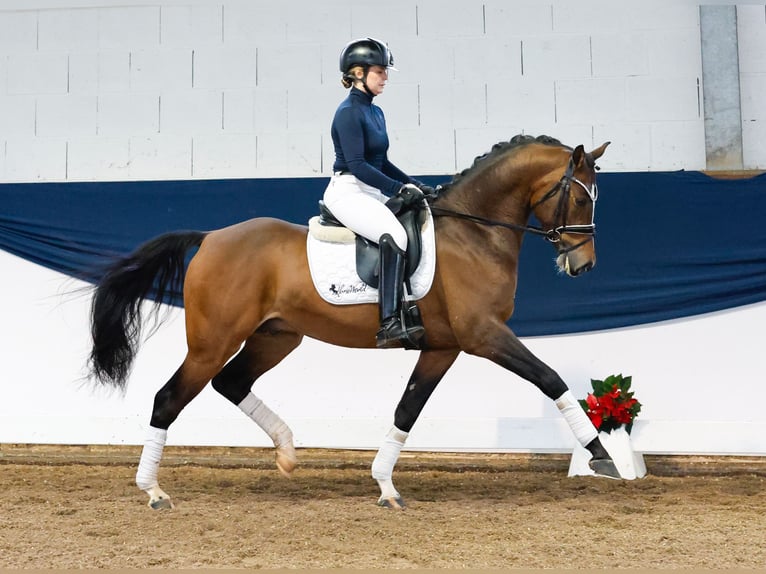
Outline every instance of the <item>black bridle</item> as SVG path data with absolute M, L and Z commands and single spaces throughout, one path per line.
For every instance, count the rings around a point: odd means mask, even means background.
M 570 156 L 569 164 L 560 181 L 531 206 L 531 210 L 560 193 L 558 206 L 554 215 L 555 219 L 562 218 L 563 224 L 548 230 L 539 227 L 499 221 L 431 205 L 430 208 L 434 216 L 448 216 L 471 221 L 482 225 L 499 227 L 523 231 L 542 236 L 552 243 L 560 243 L 562 234 L 579 234 L 588 236 L 584 240 L 559 252 L 565 253 L 576 249 L 591 239 L 595 234 L 595 223 L 576 225 L 567 225 L 566 221 L 572 182 L 580 185 L 587 193 L 593 204 L 593 214 L 595 218 L 595 204 L 598 194 L 598 190 L 595 182 L 589 187 L 574 176 L 574 162 Z

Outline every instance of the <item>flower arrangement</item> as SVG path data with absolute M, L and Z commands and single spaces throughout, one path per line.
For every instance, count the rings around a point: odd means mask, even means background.
M 620 374 L 610 376 L 603 380 L 591 379 L 593 392 L 587 395 L 586 399 L 578 401 L 598 431 L 610 432 L 625 425 L 627 433 L 631 432 L 634 420 L 641 409 L 641 404 L 630 390 L 632 380 L 631 376 L 624 377 Z

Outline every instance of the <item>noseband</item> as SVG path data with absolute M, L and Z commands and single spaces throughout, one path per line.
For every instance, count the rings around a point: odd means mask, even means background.
M 567 225 L 566 220 L 572 183 L 576 183 L 584 189 L 591 200 L 593 207 L 592 217 L 595 218 L 595 203 L 598 196 L 598 189 L 595 181 L 590 187 L 574 176 L 574 163 L 571 156 L 567 168 L 560 181 L 531 206 L 532 210 L 539 205 L 559 194 L 559 201 L 554 217 L 563 221 L 562 225 L 546 230 L 539 227 L 498 221 L 434 206 L 430 206 L 432 213 L 437 216 L 449 216 L 467 220 L 484 225 L 501 227 L 509 229 L 520 230 L 542 236 L 551 243 L 560 243 L 563 233 L 587 235 L 587 237 L 574 245 L 561 249 L 560 253 L 568 253 L 578 248 L 589 241 L 595 234 L 595 223 L 576 225 Z

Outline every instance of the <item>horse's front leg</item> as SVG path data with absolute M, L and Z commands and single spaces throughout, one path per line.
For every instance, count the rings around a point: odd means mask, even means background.
M 372 464 L 372 476 L 378 483 L 381 490 L 378 505 L 388 508 L 403 510 L 406 506 L 401 496 L 394 486 L 392 479 L 393 469 L 411 429 L 436 386 L 458 356 L 459 350 L 425 351 L 421 354 L 395 411 L 394 425 L 388 433 Z
M 612 478 L 620 478 L 619 473 L 610 456 L 599 440 L 597 431 L 565 383 L 555 371 L 535 356 L 504 323 L 498 321 L 472 328 L 471 342 L 462 349 L 468 353 L 486 358 L 528 380 L 554 401 L 576 438 L 592 455 L 589 464 L 596 474 Z

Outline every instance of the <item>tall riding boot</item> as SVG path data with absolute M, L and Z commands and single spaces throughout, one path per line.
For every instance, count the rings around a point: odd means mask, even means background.
M 396 244 L 390 234 L 384 234 L 379 240 L 380 263 L 379 286 L 379 306 L 381 327 L 377 334 L 377 348 L 399 347 L 405 341 L 417 342 L 424 334 L 424 329 L 421 325 L 408 328 L 402 323 L 401 311 L 403 290 L 403 280 L 405 264 L 405 253 Z

